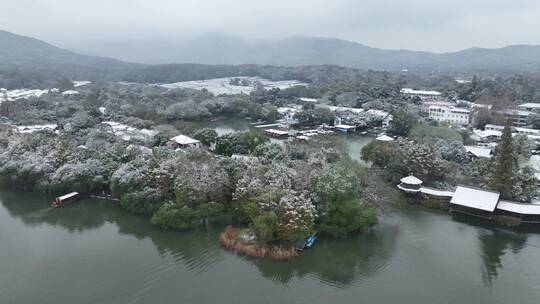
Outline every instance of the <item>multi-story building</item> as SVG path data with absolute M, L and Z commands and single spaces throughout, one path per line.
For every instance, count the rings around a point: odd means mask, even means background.
M 540 113 L 540 103 L 525 103 L 518 106 L 518 109 L 525 111 Z
M 417 90 L 410 88 L 402 88 L 400 92 L 405 95 L 410 96 L 416 96 L 423 100 L 432 100 L 439 99 L 443 96 L 442 95 L 441 93 L 437 91 L 423 90 Z
M 456 104 L 451 102 L 445 101 L 436 100 L 432 101 L 423 101 L 420 107 L 420 111 L 425 113 L 429 113 L 429 110 L 431 106 L 441 106 L 450 107 L 455 105 Z
M 502 115 L 505 120 L 510 120 L 512 124 L 512 126 L 517 127 L 523 127 L 528 125 L 529 123 L 529 117 L 532 113 L 528 111 L 518 110 L 514 110 L 511 109 L 507 110 L 499 111 L 498 113 Z
M 441 122 L 446 122 L 452 124 L 464 125 L 468 125 L 470 120 L 470 110 L 466 109 L 449 106 L 429 106 L 429 118 Z

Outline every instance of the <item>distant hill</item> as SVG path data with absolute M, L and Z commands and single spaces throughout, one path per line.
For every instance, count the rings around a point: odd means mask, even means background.
M 13 68 L 28 71 L 33 71 L 43 73 L 43 71 L 53 71 L 75 79 L 87 79 L 94 80 L 104 77 L 109 77 L 112 75 L 120 75 L 139 67 L 143 65 L 127 63 L 117 60 L 108 58 L 82 55 L 74 52 L 59 48 L 42 41 L 32 38 L 18 35 L 5 31 L 0 30 L 0 68 L 4 69 Z
M 248 65 L 295 66 L 320 65 L 336 65 L 361 69 L 394 70 L 456 72 L 474 72 L 478 71 L 499 72 L 540 72 L 540 46 L 518 45 L 495 49 L 471 48 L 463 51 L 440 54 L 406 50 L 387 50 L 370 47 L 354 42 L 331 38 L 309 37 L 294 37 L 278 40 L 250 41 L 231 36 L 213 33 L 189 39 L 174 41 L 155 39 L 151 41 L 115 39 L 114 43 L 91 43 L 88 47 L 74 46 L 86 53 L 99 54 L 120 59 L 84 55 L 54 46 L 42 41 L 0 30 L 0 70 L 12 68 L 41 73 L 50 71 L 74 79 L 152 79 L 192 79 L 194 74 L 223 76 L 233 76 L 250 72 L 253 68 Z M 239 68 L 224 67 L 226 65 L 247 65 Z M 172 63 L 166 66 L 151 66 L 151 64 Z M 174 65 L 173 63 L 193 63 L 196 65 Z M 209 64 L 222 66 L 204 67 L 199 64 Z M 127 61 L 148 63 L 144 64 L 127 63 Z
M 348 67 L 364 69 L 448 71 L 470 71 L 479 70 L 502 71 L 540 71 L 540 46 L 518 45 L 494 49 L 474 48 L 442 54 L 405 50 L 387 50 L 370 47 L 354 42 L 332 38 L 308 37 L 293 37 L 284 39 L 255 42 L 217 33 L 212 33 L 193 38 L 174 41 L 157 39 L 149 41 L 144 40 L 138 41 L 117 39 L 103 43 L 95 43 L 90 51 L 123 60 L 153 64 L 178 63 L 221 64 L 227 65 L 248 64 L 288 66 L 333 64 Z M 104 45 L 108 49 L 99 49 Z

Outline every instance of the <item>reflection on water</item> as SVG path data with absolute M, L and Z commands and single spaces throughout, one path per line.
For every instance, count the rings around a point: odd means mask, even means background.
M 336 287 L 346 287 L 367 279 L 385 267 L 393 255 L 398 231 L 396 227 L 384 226 L 356 237 L 341 240 L 323 239 L 317 242 L 316 248 L 306 251 L 301 258 L 285 263 L 279 263 L 263 260 L 254 262 L 265 278 L 287 285 L 294 278 L 300 279 L 311 276 L 324 283 Z
M 367 301 L 378 299 L 382 302 L 447 303 L 463 302 L 488 303 L 504 303 L 512 300 L 521 303 L 536 303 L 540 290 L 536 284 L 540 271 L 540 239 L 539 228 L 505 229 L 469 218 L 456 218 L 442 212 L 406 205 L 397 208 L 370 231 L 342 240 L 322 238 L 300 258 L 290 262 L 279 262 L 243 258 L 221 249 L 217 240 L 225 225 L 215 223 L 194 231 L 184 232 L 163 231 L 150 225 L 148 218 L 129 214 L 112 202 L 84 199 L 64 208 L 52 209 L 48 207 L 51 197 L 37 194 L 0 191 L 0 303 L 32 303 L 44 298 L 44 303 L 214 303 L 218 301 L 229 303 L 252 303 L 260 298 L 299 303 L 357 302 L 361 298 Z M 449 291 L 448 286 L 468 292 L 454 293 Z
M 480 231 L 479 230 L 478 238 L 481 244 L 482 255 L 482 259 L 484 263 L 484 267 L 482 272 L 484 283 L 490 286 L 499 273 L 499 270 L 503 268 L 502 257 L 509 251 L 514 254 L 518 254 L 524 247 L 527 241 L 527 236 L 523 234 L 513 233 L 497 229 Z

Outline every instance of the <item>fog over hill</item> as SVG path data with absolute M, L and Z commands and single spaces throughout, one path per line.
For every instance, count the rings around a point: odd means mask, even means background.
M 102 75 L 117 75 L 135 70 L 144 65 L 125 62 L 135 62 L 151 64 L 180 63 L 219 64 L 227 65 L 250 64 L 286 66 L 321 65 L 328 64 L 363 69 L 440 71 L 445 72 L 492 71 L 540 71 L 540 46 L 518 45 L 495 49 L 474 48 L 443 54 L 405 50 L 387 50 L 371 47 L 358 43 L 332 38 L 308 37 L 295 37 L 273 40 L 253 41 L 216 33 L 208 34 L 189 39 L 169 40 L 125 40 L 119 39 L 111 42 L 93 45 L 87 48 L 76 48 L 85 53 L 99 54 L 105 57 L 88 56 L 56 47 L 45 42 L 32 38 L 17 35 L 4 31 L 0 31 L 0 66 L 15 66 L 26 68 L 59 70 L 73 76 L 96 77 Z

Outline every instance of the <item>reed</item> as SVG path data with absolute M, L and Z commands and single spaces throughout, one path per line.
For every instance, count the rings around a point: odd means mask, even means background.
M 272 246 L 252 244 L 247 244 L 240 241 L 237 237 L 237 231 L 233 228 L 229 226 L 220 234 L 219 239 L 221 245 L 226 249 L 236 253 L 237 254 L 257 258 L 269 258 L 274 260 L 283 261 L 291 260 L 299 256 L 299 255 L 294 248 L 286 248 L 279 246 L 272 245 Z

